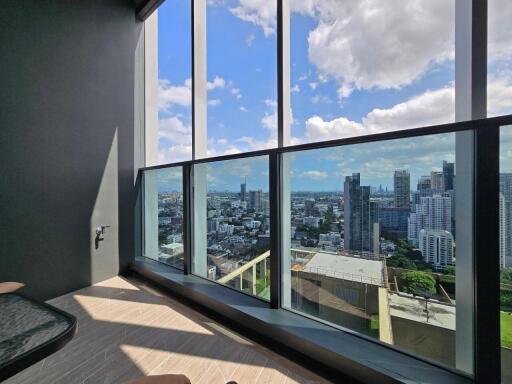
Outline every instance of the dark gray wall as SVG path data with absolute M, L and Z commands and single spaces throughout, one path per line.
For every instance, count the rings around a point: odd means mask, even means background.
M 139 62 L 142 51 L 142 24 L 135 19 L 134 6 L 129 0 L 70 1 L 66 0 L 3 0 L 0 9 L 0 251 L 0 281 L 16 280 L 27 284 L 26 293 L 40 299 L 48 299 L 116 275 L 124 270 L 128 261 L 134 257 L 134 166 L 134 147 L 136 124 L 136 100 L 142 100 L 133 92 L 143 66 Z M 94 239 L 94 228 L 102 223 L 112 225 L 96 250 Z

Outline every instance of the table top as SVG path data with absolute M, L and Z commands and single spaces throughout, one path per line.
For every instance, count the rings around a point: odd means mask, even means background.
M 76 320 L 73 316 L 45 303 L 40 303 L 16 293 L 0 294 L 0 381 L 15 374 L 63 347 L 74 335 L 76 328 Z

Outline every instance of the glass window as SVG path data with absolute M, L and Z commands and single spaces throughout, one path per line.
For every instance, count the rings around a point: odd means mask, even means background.
M 512 113 L 512 29 L 509 27 L 512 16 L 512 3 L 507 0 L 488 0 L 488 60 L 487 93 L 487 112 L 489 117 L 510 114 Z
M 512 151 L 510 151 L 512 143 L 512 127 L 502 127 L 500 131 L 500 163 L 499 186 L 499 209 L 500 231 L 499 241 L 500 257 L 500 302 L 501 342 L 502 383 L 512 383 L 512 276 Z
M 453 122 L 455 106 L 454 83 L 454 50 L 455 0 L 328 1 L 290 0 L 291 6 L 290 56 L 291 70 L 292 143 L 319 141 L 445 123 Z
M 158 92 L 158 164 L 190 160 L 192 156 L 191 99 L 191 60 L 192 56 L 191 31 L 191 0 L 166 0 L 158 9 Z
M 455 278 L 458 263 L 471 256 L 456 254 L 455 221 L 455 134 L 441 134 L 421 137 L 285 153 L 283 160 L 283 306 L 289 309 L 338 327 L 346 328 L 448 366 L 457 367 L 456 299 Z
M 255 157 L 194 165 L 194 249 L 193 272 L 198 275 L 253 295 L 270 300 L 270 270 L 269 266 L 270 248 L 270 228 L 269 173 L 269 156 Z
M 176 167 L 144 171 L 144 256 L 170 265 L 177 268 L 183 269 L 184 252 L 183 241 L 183 194 L 182 167 Z
M 277 87 L 276 0 L 264 0 L 255 2 L 228 0 L 207 1 L 207 104 L 208 155 L 213 156 L 268 148 L 277 146 L 277 115 L 276 111 Z

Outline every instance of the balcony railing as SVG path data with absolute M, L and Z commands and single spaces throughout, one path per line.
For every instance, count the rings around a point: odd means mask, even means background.
M 170 263 L 187 274 L 193 274 L 265 300 L 270 308 L 289 310 L 379 343 L 391 344 L 399 350 L 439 366 L 478 378 L 485 366 L 491 365 L 499 372 L 500 340 L 500 268 L 510 263 L 501 246 L 512 229 L 499 225 L 512 219 L 512 201 L 506 206 L 501 203 L 500 178 L 507 171 L 500 162 L 500 134 L 502 147 L 506 145 L 507 126 L 512 124 L 512 116 L 479 120 L 369 135 L 168 164 L 141 169 L 143 184 L 143 256 Z M 410 189 L 386 188 L 374 184 L 386 177 L 392 181 L 394 170 L 400 170 L 395 177 L 407 177 Z M 406 207 L 396 207 L 396 193 L 406 193 Z M 421 176 L 429 176 L 429 188 L 415 185 Z M 510 349 L 504 344 L 503 357 L 511 356 Z

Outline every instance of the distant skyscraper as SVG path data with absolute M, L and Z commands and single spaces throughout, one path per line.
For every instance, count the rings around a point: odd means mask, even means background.
M 441 230 L 429 230 L 421 229 L 418 234 L 419 240 L 419 247 L 425 261 L 437 267 L 444 267 L 452 264 L 453 256 L 454 243 L 452 234 L 450 232 Z
M 431 180 L 430 176 L 421 176 L 417 184 L 417 191 L 419 192 L 419 196 L 430 196 L 432 187 L 431 186 Z
M 241 184 L 240 189 L 240 200 L 242 201 L 246 201 L 246 182 L 244 179 L 244 183 Z
M 414 245 L 417 245 L 418 241 L 418 223 L 419 215 L 416 213 L 410 213 L 410 214 L 408 218 L 408 227 L 407 231 L 408 235 L 408 241 Z
M 433 171 L 431 173 L 431 187 L 434 191 L 438 192 L 443 191 L 443 172 Z
M 305 216 L 315 216 L 315 200 L 311 199 L 306 199 L 304 205 L 305 203 L 305 212 L 304 210 Z
M 262 190 L 258 190 L 256 191 L 249 191 L 249 207 L 255 210 L 261 210 L 264 208 L 263 205 L 263 194 Z
M 408 219 L 410 212 L 408 208 L 397 208 L 393 207 L 389 208 L 385 208 L 379 207 L 379 219 L 382 232 L 388 238 L 395 240 L 402 239 L 407 237 L 408 227 Z
M 443 189 L 446 191 L 453 190 L 454 188 L 454 163 L 446 162 L 448 161 L 443 161 Z
M 378 203 L 370 201 L 370 186 L 360 186 L 360 173 L 355 173 L 350 176 L 346 176 L 344 184 L 344 246 L 346 250 L 359 251 L 367 251 L 372 252 L 374 245 L 374 223 L 378 223 Z
M 416 207 L 416 213 L 410 215 L 408 222 L 408 238 L 411 243 L 417 244 L 419 232 L 423 229 L 428 230 L 442 230 L 452 233 L 452 198 L 438 195 L 421 197 L 420 202 Z
M 426 229 L 443 230 L 452 232 L 451 223 L 451 198 L 438 195 L 434 195 L 433 197 L 422 197 L 420 200 L 420 210 L 419 212 L 421 216 L 420 223 L 420 229 Z
M 394 202 L 395 208 L 410 208 L 410 173 L 406 170 L 395 170 L 394 175 Z

